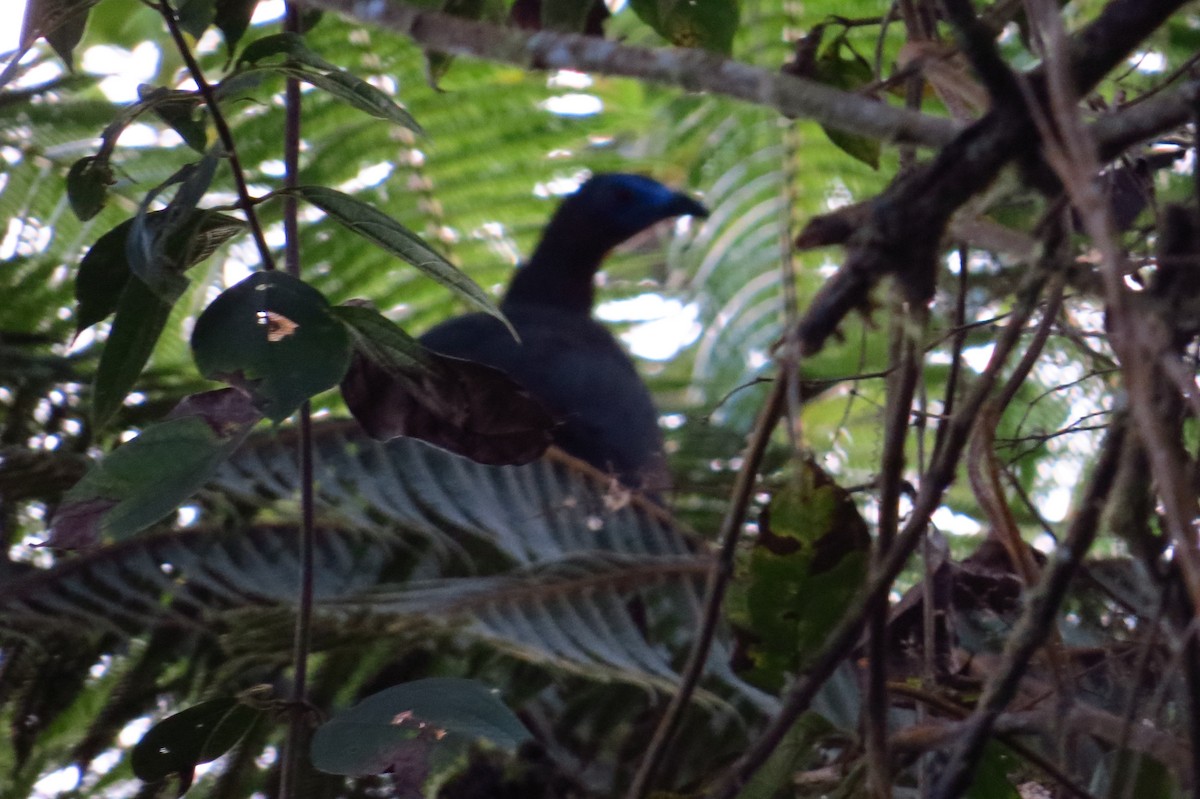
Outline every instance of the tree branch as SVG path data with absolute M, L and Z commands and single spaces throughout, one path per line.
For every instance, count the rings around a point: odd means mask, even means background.
M 546 31 L 531 33 L 498 25 L 472 21 L 395 2 L 368 0 L 297 0 L 302 5 L 337 13 L 365 24 L 376 25 L 409 36 L 421 46 L 444 53 L 502 62 L 538 70 L 569 69 L 597 74 L 623 76 L 731 97 L 774 109 L 787 117 L 812 119 L 828 127 L 881 140 L 937 147 L 952 140 L 960 127 L 949 120 L 896 107 L 803 78 L 763 69 L 695 49 L 634 47 L 595 37 Z

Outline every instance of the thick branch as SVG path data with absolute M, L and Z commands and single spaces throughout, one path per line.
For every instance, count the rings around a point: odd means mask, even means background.
M 882 140 L 937 147 L 952 140 L 959 127 L 951 121 L 900 108 L 799 77 L 765 70 L 696 49 L 634 47 L 595 37 L 544 31 L 534 33 L 463 19 L 398 3 L 379 0 L 298 0 L 301 5 L 338 13 L 365 24 L 375 25 L 407 35 L 424 47 L 453 55 L 468 56 L 542 70 L 567 69 L 606 75 L 623 76 L 731 97 L 778 110 L 787 117 L 811 119 L 829 127 Z
M 972 196 L 987 188 L 1001 168 L 1013 160 L 1034 153 L 1038 137 L 1029 113 L 1008 106 L 991 112 L 962 133 L 931 162 L 899 178 L 873 202 L 870 218 L 849 237 L 845 265 L 818 293 L 800 325 L 800 342 L 804 353 L 818 352 L 849 311 L 864 305 L 874 284 L 885 275 L 895 275 L 913 303 L 926 303 L 933 295 L 941 239 L 951 215 Z M 1078 33 L 1070 42 L 1071 72 L 1076 92 L 1083 95 L 1174 12 L 1185 0 L 1113 0 L 1095 21 Z M 1035 98 L 1044 96 L 1045 73 L 1038 69 L 1028 76 Z

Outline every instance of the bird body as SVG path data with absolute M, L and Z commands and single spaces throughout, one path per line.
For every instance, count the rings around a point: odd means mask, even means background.
M 500 307 L 520 337 L 519 341 L 496 319 L 481 312 L 453 318 L 436 326 L 420 338 L 423 344 L 436 352 L 489 365 L 508 374 L 546 408 L 557 421 L 552 440 L 564 451 L 616 476 L 631 487 L 659 490 L 667 486 L 663 441 L 653 400 L 631 361 L 612 334 L 592 318 L 595 275 L 610 249 L 661 220 L 682 215 L 708 215 L 701 204 L 646 177 L 624 174 L 602 174 L 590 179 L 560 204 L 529 261 L 517 271 Z

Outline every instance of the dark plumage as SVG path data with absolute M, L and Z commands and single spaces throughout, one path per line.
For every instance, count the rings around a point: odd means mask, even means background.
M 519 344 L 497 320 L 481 312 L 454 318 L 431 329 L 420 340 L 433 351 L 486 364 L 504 371 L 540 401 L 555 418 L 554 443 L 568 453 L 621 478 L 628 485 L 653 491 L 666 486 L 665 460 L 655 405 L 633 364 L 613 336 L 590 316 L 594 300 L 594 277 L 609 250 L 658 221 L 682 215 L 707 216 L 707 210 L 696 201 L 647 178 L 628 174 L 601 174 L 590 179 L 560 204 L 529 261 L 517 271 L 500 307 L 520 336 Z

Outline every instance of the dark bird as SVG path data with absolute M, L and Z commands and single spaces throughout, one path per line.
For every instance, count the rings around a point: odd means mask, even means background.
M 516 272 L 500 307 L 519 335 L 519 342 L 494 318 L 480 312 L 443 321 L 420 338 L 423 344 L 436 352 L 489 365 L 510 375 L 554 416 L 553 442 L 566 452 L 620 478 L 628 486 L 653 491 L 667 487 L 667 477 L 663 441 L 653 400 L 631 361 L 611 333 L 592 318 L 595 276 L 609 250 L 659 221 L 682 215 L 707 216 L 707 210 L 698 202 L 645 177 L 628 174 L 603 174 L 592 177 L 560 204 L 529 261 Z

